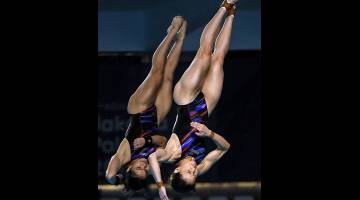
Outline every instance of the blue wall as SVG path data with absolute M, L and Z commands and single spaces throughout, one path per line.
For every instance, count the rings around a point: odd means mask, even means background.
M 159 12 L 143 11 L 100 11 L 98 18 L 98 52 L 113 52 L 136 51 L 153 51 L 161 40 L 165 33 L 167 27 L 170 23 L 172 14 L 167 13 L 163 14 L 159 14 Z M 236 16 L 233 27 L 231 50 L 257 50 L 261 49 L 261 12 L 257 10 L 253 10 L 251 11 L 239 11 Z M 202 30 L 211 17 L 212 16 L 200 17 L 184 16 L 188 21 L 189 26 L 184 46 L 184 51 L 193 51 L 197 50 L 199 44 L 199 40 Z
M 144 12 L 132 12 L 126 13 L 128 12 L 99 12 L 98 19 L 98 51 L 101 52 L 126 51 L 144 51 L 145 31 L 145 27 L 143 26 L 144 16 Z

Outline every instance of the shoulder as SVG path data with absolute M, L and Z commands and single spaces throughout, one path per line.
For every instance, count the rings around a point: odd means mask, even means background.
M 165 148 L 163 149 L 165 154 L 161 160 L 165 162 L 173 162 L 179 158 L 181 157 L 181 145 L 179 139 L 177 135 L 173 133 L 167 143 Z

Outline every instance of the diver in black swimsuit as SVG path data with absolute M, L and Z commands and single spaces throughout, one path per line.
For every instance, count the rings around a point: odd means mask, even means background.
M 190 156 L 194 158 L 196 163 L 200 164 L 203 159 L 206 155 L 206 147 L 203 139 L 197 136 L 195 133 L 197 130 L 191 126 L 191 122 L 197 122 L 203 124 L 207 123 L 208 117 L 208 112 L 205 99 L 203 93 L 199 93 L 195 99 L 191 103 L 184 105 L 178 105 L 177 114 L 177 118 L 172 132 L 176 134 L 180 140 L 181 148 L 182 152 L 181 157 L 175 161 L 176 165 L 180 160 Z
M 117 151 L 112 157 L 108 165 L 106 172 L 106 180 L 111 184 L 118 184 L 123 183 L 127 191 L 135 191 L 142 188 L 146 185 L 145 181 L 149 173 L 148 156 L 152 153 L 159 147 L 164 147 L 167 141 L 165 137 L 156 135 L 156 130 L 159 124 L 164 118 L 170 109 L 172 102 L 172 88 L 173 74 L 176 68 L 178 62 L 182 47 L 186 29 L 186 23 L 181 16 L 174 17 L 165 37 L 153 55 L 151 70 L 146 78 L 129 99 L 127 110 L 130 116 L 130 123 L 124 138 L 120 144 Z M 170 51 L 168 50 L 174 42 Z
M 230 145 L 223 137 L 207 128 L 206 125 L 209 116 L 214 109 L 221 95 L 224 74 L 223 69 L 223 65 L 225 56 L 228 51 L 230 43 L 232 26 L 235 12 L 235 3 L 239 0 L 225 0 L 220 7 L 214 16 L 206 26 L 203 31 L 200 40 L 200 46 L 193 61 L 177 83 L 174 89 L 174 100 L 178 108 L 177 118 L 174 126 L 173 133 L 170 138 L 164 149 L 158 149 L 148 157 L 153 176 L 158 186 L 160 199 L 164 200 L 168 199 L 164 185 L 161 176 L 159 162 L 168 162 L 175 164 L 175 169 L 170 178 L 173 189 L 179 192 L 185 192 L 194 190 L 197 176 L 202 174 L 209 170 L 213 164 L 217 162 L 229 149 Z M 211 138 L 218 148 L 207 153 L 204 137 Z M 225 20 L 222 29 L 219 28 L 225 16 Z

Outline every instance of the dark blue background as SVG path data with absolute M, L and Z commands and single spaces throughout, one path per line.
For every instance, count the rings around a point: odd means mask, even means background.
M 222 95 L 216 108 L 210 117 L 209 123 L 209 127 L 225 137 L 231 144 L 231 148 L 219 162 L 215 164 L 210 171 L 198 179 L 200 181 L 247 181 L 260 180 L 260 162 L 261 98 L 261 51 L 230 51 L 225 60 L 224 69 L 225 77 Z M 98 71 L 98 105 L 115 105 L 113 110 L 107 110 L 103 107 L 99 107 L 99 116 L 102 118 L 110 118 L 118 115 L 123 121 L 123 126 L 120 130 L 107 133 L 99 131 L 99 140 L 104 140 L 113 141 L 116 149 L 115 139 L 118 141 L 124 137 L 125 122 L 128 117 L 126 114 L 126 104 L 130 96 L 145 78 L 150 68 L 151 53 L 143 53 L 131 54 L 116 54 L 99 56 Z M 183 52 L 181 60 L 175 73 L 174 84 L 179 79 L 190 63 L 194 55 L 194 52 Z M 102 164 L 99 168 L 99 183 L 104 183 L 103 174 L 106 166 L 112 154 L 116 151 L 104 153 L 101 142 L 100 141 L 98 149 L 99 160 Z M 162 125 L 161 134 L 169 137 L 176 115 L 176 108 L 174 103 L 172 108 Z M 165 165 L 163 171 L 165 178 L 169 172 L 168 167 Z

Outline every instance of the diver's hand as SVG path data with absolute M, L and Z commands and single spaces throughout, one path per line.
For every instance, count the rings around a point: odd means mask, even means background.
M 159 188 L 159 196 L 161 200 L 169 200 L 169 198 L 167 196 L 166 192 L 166 188 L 163 186 Z
M 204 125 L 200 123 L 196 122 L 191 122 L 190 125 L 194 128 L 198 130 L 199 131 L 194 133 L 200 137 L 211 137 L 213 134 L 211 130 L 209 129 Z
M 141 137 L 142 138 L 136 138 L 133 143 L 133 145 L 135 149 L 136 150 L 143 147 L 145 144 L 145 139 Z

